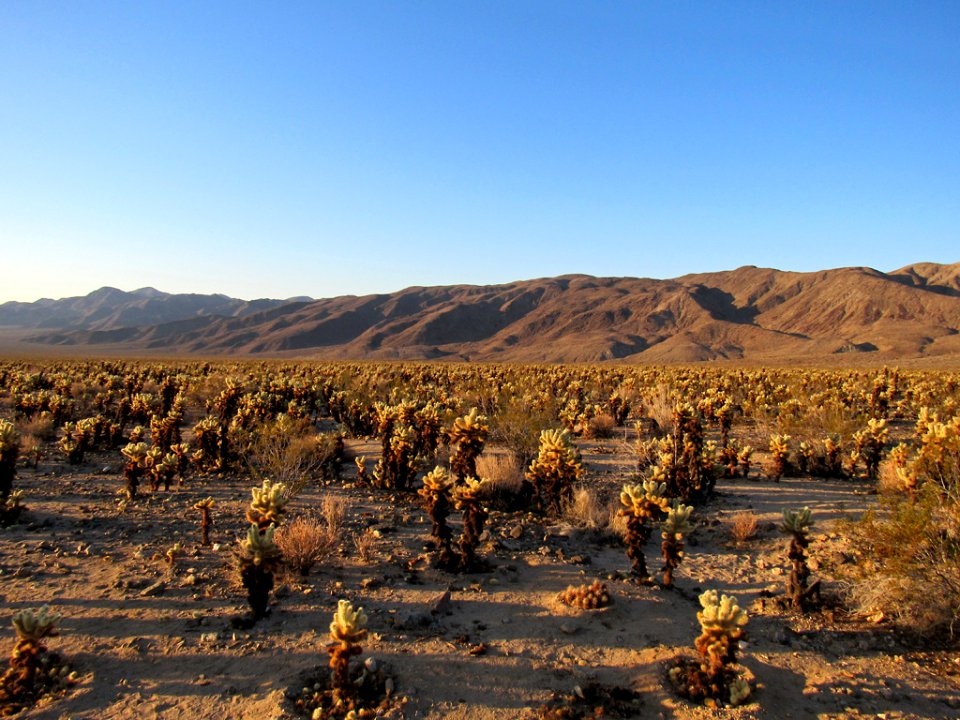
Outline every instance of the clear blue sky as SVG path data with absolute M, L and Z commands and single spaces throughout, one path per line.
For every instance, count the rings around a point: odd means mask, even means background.
M 861 264 L 888 271 L 915 261 L 960 261 L 960 2 L 582 2 L 508 0 L 408 2 L 106 2 L 6 0 L 0 7 L 0 301 L 84 294 L 105 284 L 128 289 L 149 285 L 172 292 L 222 292 L 243 298 L 382 293 L 413 285 L 501 282 L 570 273 L 666 277 L 751 264 L 800 271 Z

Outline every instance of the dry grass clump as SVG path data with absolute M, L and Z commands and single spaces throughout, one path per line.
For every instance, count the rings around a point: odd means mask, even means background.
M 588 488 L 581 487 L 574 490 L 571 500 L 564 506 L 563 518 L 575 526 L 596 530 L 601 530 L 609 528 L 611 520 L 611 512 L 610 507 L 601 503 L 596 492 Z
M 488 451 L 478 457 L 476 461 L 477 477 L 484 481 L 483 499 L 486 504 L 494 508 L 510 508 L 518 504 L 520 497 L 523 493 L 524 480 L 523 467 L 515 454 L 492 453 Z
M 19 420 L 16 424 L 19 432 L 24 437 L 32 436 L 42 441 L 50 442 L 56 438 L 56 429 L 52 415 L 49 413 L 42 413 L 31 418 Z
M 758 530 L 759 523 L 758 518 L 754 513 L 748 510 L 743 510 L 734 514 L 730 519 L 729 528 L 730 536 L 738 545 L 746 542 L 754 538 Z
M 376 556 L 376 541 L 377 537 L 371 529 L 366 529 L 354 537 L 354 546 L 358 559 L 365 563 L 369 563 L 373 561 Z
M 298 517 L 293 522 L 278 529 L 274 539 L 286 565 L 304 577 L 308 576 L 313 566 L 329 557 L 337 546 L 339 535 L 332 532 L 328 524 L 309 517 Z
M 584 435 L 588 438 L 597 439 L 607 439 L 612 437 L 616 428 L 616 422 L 613 416 L 608 413 L 603 413 L 592 417 L 587 422 Z

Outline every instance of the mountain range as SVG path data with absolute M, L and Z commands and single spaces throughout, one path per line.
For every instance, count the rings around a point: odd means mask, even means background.
M 802 273 L 754 267 L 661 280 L 628 277 L 608 278 L 573 275 L 484 286 L 411 287 L 395 293 L 330 298 L 244 301 L 221 295 L 169 294 L 148 288 L 128 292 L 106 287 L 83 297 L 0 304 L 0 326 L 17 330 L 18 349 L 68 347 L 91 354 L 124 354 L 294 357 L 336 359 L 432 359 L 535 362 L 687 362 L 729 360 L 765 362 L 871 361 L 884 362 L 926 358 L 935 362 L 960 360 L 960 264 L 919 263 L 886 274 L 863 266 Z

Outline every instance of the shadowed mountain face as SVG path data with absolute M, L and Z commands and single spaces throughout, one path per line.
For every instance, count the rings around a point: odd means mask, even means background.
M 167 295 L 150 289 L 126 293 L 106 287 L 84 298 L 0 305 L 0 324 L 36 328 L 31 343 L 82 345 L 101 350 L 216 355 L 261 354 L 339 359 L 438 359 L 545 362 L 617 360 L 631 362 L 684 362 L 729 359 L 788 362 L 824 359 L 845 353 L 868 353 L 879 361 L 924 357 L 960 359 L 960 266 L 923 263 L 885 274 L 868 268 L 848 268 L 801 274 L 752 267 L 667 280 L 567 276 L 491 286 L 414 287 L 392 294 L 314 300 L 245 302 L 218 295 Z

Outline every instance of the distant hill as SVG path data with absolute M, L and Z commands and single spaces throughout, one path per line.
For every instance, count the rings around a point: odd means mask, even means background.
M 687 362 L 721 360 L 796 362 L 865 357 L 881 362 L 918 358 L 960 359 L 960 264 L 921 263 L 886 273 L 867 268 L 846 268 L 801 274 L 749 266 L 730 271 L 686 276 L 670 280 L 573 275 L 490 286 L 412 287 L 397 293 L 294 301 L 260 300 L 248 303 L 218 295 L 169 295 L 148 289 L 126 293 L 107 287 L 83 298 L 0 305 L 0 323 L 38 329 L 26 338 L 37 345 L 70 345 L 105 350 L 207 355 L 259 355 L 349 359 L 434 359 L 541 362 Z

